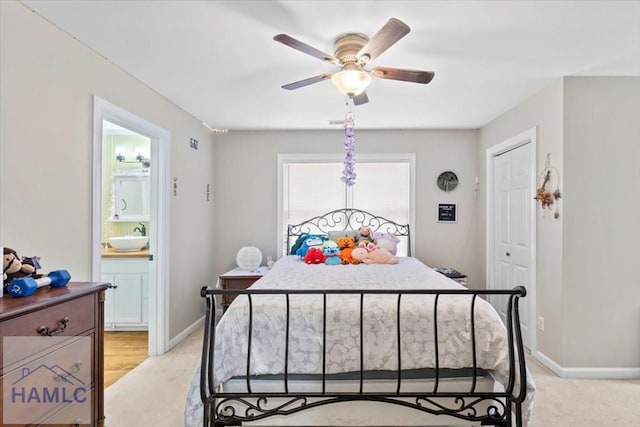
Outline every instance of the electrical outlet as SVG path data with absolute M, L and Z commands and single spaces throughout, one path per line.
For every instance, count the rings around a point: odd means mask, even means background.
M 544 318 L 540 316 L 538 318 L 538 328 L 540 331 L 544 331 Z

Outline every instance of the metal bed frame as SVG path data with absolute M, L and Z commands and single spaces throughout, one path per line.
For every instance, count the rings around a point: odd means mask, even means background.
M 371 401 L 404 407 L 436 415 L 446 415 L 481 425 L 508 426 L 522 426 L 522 405 L 526 396 L 526 368 L 518 305 L 519 299 L 526 296 L 526 288 L 519 286 L 510 290 L 423 289 L 417 290 L 358 290 L 350 289 L 304 290 L 276 290 L 262 289 L 226 290 L 203 287 L 200 294 L 206 301 L 205 327 L 201 362 L 200 393 L 204 408 L 203 426 L 208 427 L 235 426 L 277 415 L 289 415 L 312 408 L 340 402 Z M 326 337 L 327 295 L 360 295 L 360 336 L 359 349 L 364 349 L 363 316 L 365 295 L 375 294 L 397 299 L 397 335 L 399 343 L 401 338 L 400 307 L 402 298 L 409 298 L 413 295 L 434 295 L 434 329 L 435 363 L 432 389 L 418 392 L 402 392 L 402 370 L 397 370 L 396 390 L 391 392 L 365 392 L 363 387 L 366 382 L 363 355 L 360 351 L 360 370 L 355 373 L 359 381 L 359 390 L 352 392 L 327 391 L 326 384 L 329 376 L 326 372 Z M 252 340 L 253 296 L 266 294 L 284 295 L 286 299 L 286 322 L 284 366 L 284 392 L 252 392 L 252 377 L 250 373 Z M 289 390 L 292 374 L 288 373 L 290 295 L 320 295 L 323 300 L 323 350 L 321 382 L 323 388 L 317 392 L 294 392 Z M 471 385 L 468 391 L 442 391 L 438 388 L 445 369 L 440 366 L 438 358 L 438 328 L 437 315 L 438 301 L 441 295 L 470 295 L 471 342 L 473 358 Z M 246 392 L 226 392 L 214 385 L 215 334 L 217 298 L 228 294 L 248 296 L 248 348 L 246 366 Z M 508 298 L 506 325 L 508 337 L 509 370 L 508 379 L 503 390 L 488 392 L 475 390 L 482 370 L 476 365 L 476 328 L 474 314 L 476 299 L 489 295 L 502 295 Z M 290 237 L 311 232 L 318 232 L 319 226 L 333 230 L 336 224 L 345 224 L 345 229 L 353 225 L 353 218 L 361 219 L 360 224 L 388 232 L 392 230 L 408 237 L 409 227 L 355 209 L 342 209 L 288 228 L 287 251 L 290 247 Z M 397 367 L 402 366 L 402 351 L 398 346 Z M 275 404 L 269 404 L 270 399 L 280 400 Z M 343 222 L 335 221 L 342 214 Z
M 356 230 L 360 227 L 370 227 L 373 232 L 383 232 L 395 235 L 400 238 L 406 237 L 407 251 L 407 256 L 411 256 L 411 247 L 410 224 L 399 224 L 384 217 L 375 215 L 363 210 L 347 208 L 332 211 L 322 215 L 311 218 L 299 224 L 292 225 L 288 225 L 286 240 L 286 252 L 288 255 L 293 244 L 290 240 L 304 234 L 326 234 L 330 231 L 335 231 Z

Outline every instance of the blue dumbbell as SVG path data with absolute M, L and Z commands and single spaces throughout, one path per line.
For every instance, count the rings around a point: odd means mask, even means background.
M 38 279 L 34 279 L 30 277 L 17 278 L 12 280 L 8 285 L 8 293 L 14 297 L 24 297 L 32 295 L 39 287 L 47 286 L 56 287 L 65 287 L 70 280 L 71 276 L 67 270 L 57 270 L 51 272 L 46 276 Z

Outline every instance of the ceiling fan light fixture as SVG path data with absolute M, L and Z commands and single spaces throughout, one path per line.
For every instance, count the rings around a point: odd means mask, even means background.
M 365 91 L 372 79 L 369 73 L 361 70 L 343 70 L 336 73 L 331 78 L 333 83 L 336 87 L 343 95 L 350 96 L 358 95 Z

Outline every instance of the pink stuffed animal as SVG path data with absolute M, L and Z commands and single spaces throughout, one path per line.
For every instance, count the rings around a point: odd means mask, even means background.
M 368 250 L 368 248 L 364 246 L 359 246 L 358 248 L 354 249 L 352 253 L 352 257 L 358 261 L 367 264 L 398 264 L 398 259 L 385 249 L 376 246 Z

